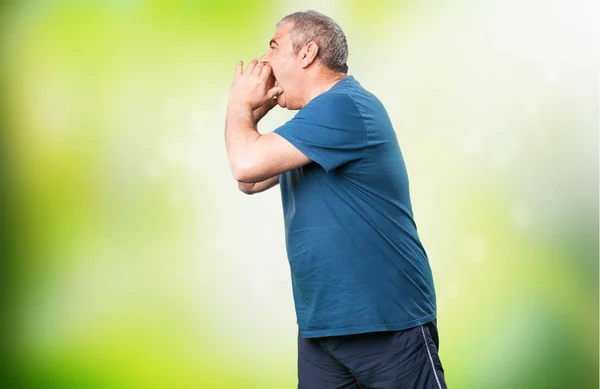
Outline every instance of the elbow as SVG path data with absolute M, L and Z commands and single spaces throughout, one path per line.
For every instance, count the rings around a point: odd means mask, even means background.
M 245 163 L 235 162 L 231 164 L 231 168 L 234 179 L 240 183 L 247 183 L 251 185 L 257 181 L 257 174 L 258 170 L 256 165 L 249 163 Z
M 246 168 L 238 167 L 240 166 L 234 166 L 236 167 L 232 167 L 232 170 L 233 178 L 241 184 L 245 184 L 250 183 L 249 177 L 249 173 Z
M 247 191 L 241 190 L 243 194 L 244 193 L 245 195 L 249 195 L 249 196 L 254 194 L 255 193 L 251 191 Z
M 241 182 L 238 181 L 238 189 L 243 193 L 247 195 L 251 195 L 254 194 L 253 188 L 254 186 L 253 182 L 252 184 Z

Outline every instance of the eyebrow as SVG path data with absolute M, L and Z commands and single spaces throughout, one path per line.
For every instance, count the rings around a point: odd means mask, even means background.
M 269 43 L 269 47 L 270 46 L 273 44 L 280 45 L 273 39 L 271 39 Z

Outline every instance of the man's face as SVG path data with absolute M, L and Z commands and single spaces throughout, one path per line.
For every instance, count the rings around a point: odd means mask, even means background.
M 292 22 L 287 22 L 279 26 L 270 42 L 270 47 L 267 53 L 260 60 L 264 62 L 268 62 L 271 66 L 275 78 L 279 87 L 283 88 L 283 93 L 277 97 L 277 101 L 280 106 L 290 109 L 299 109 L 299 87 L 299 78 L 301 68 L 298 63 L 298 57 L 293 51 L 293 46 L 290 32 L 293 24 Z

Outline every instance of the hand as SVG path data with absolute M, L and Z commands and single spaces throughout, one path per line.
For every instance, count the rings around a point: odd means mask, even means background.
M 233 102 L 243 104 L 249 106 L 253 111 L 265 105 L 276 96 L 283 92 L 282 88 L 274 86 L 274 80 L 271 67 L 268 63 L 260 63 L 255 59 L 250 62 L 247 67 L 244 73 L 242 60 L 238 62 L 233 83 L 230 89 L 230 96 L 229 100 L 230 104 Z
M 278 105 L 277 100 L 275 99 L 269 99 L 265 104 L 259 107 L 253 111 L 253 119 L 255 124 L 256 124 L 273 108 Z
M 271 98 L 263 105 L 253 110 L 253 118 L 255 125 L 273 108 L 278 105 L 276 98 Z M 269 90 L 275 86 L 275 77 L 271 74 L 269 78 L 268 82 Z
M 255 125 L 273 108 L 277 105 L 277 99 L 271 97 L 265 104 L 253 110 L 253 118 Z M 273 88 L 275 85 L 275 79 L 272 72 L 267 81 L 267 85 L 269 89 Z

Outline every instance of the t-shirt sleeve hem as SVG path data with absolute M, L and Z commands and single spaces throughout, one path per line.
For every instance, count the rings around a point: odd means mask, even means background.
M 289 142 L 307 157 L 321 166 L 328 173 L 335 168 L 329 164 L 325 163 L 314 150 L 303 142 L 292 135 L 286 131 L 282 131 L 282 126 L 273 132 L 277 134 L 282 137 Z

